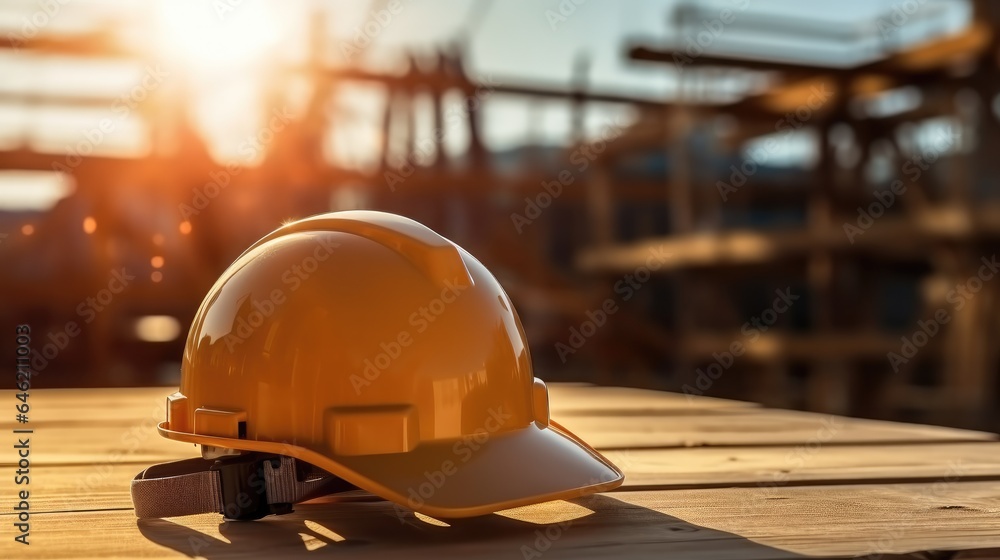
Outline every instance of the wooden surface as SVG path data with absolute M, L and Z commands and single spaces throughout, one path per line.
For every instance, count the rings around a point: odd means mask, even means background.
M 813 557 L 926 558 L 1000 558 L 1000 444 L 994 434 L 767 409 L 748 403 L 630 389 L 564 384 L 551 387 L 552 416 L 602 450 L 626 472 L 626 484 L 616 492 L 510 510 L 479 518 L 446 522 L 421 516 L 401 515 L 385 501 L 296 505 L 296 513 L 252 523 L 226 523 L 213 514 L 138 523 L 131 510 L 128 485 L 135 473 L 153 463 L 198 455 L 195 447 L 159 438 L 153 427 L 163 417 L 163 400 L 172 389 L 36 390 L 31 394 L 31 546 L 14 543 L 12 500 L 16 492 L 12 448 L 3 456 L 0 558 L 225 558 L 314 556 L 381 558 L 641 558 L 768 559 Z M 9 432 L 18 426 L 11 415 L 0 423 Z M 13 392 L 0 392 L 3 401 L 14 403 Z

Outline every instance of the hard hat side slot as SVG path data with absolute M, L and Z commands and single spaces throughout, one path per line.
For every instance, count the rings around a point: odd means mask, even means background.
M 194 432 L 201 435 L 207 435 L 219 437 L 246 439 L 246 413 L 242 411 L 219 410 L 204 408 L 196 408 L 194 415 Z
M 411 451 L 419 441 L 419 430 L 417 412 L 413 406 L 406 404 L 392 405 L 333 407 L 326 410 L 324 422 L 327 442 L 333 452 L 337 455 L 349 456 L 400 453 Z

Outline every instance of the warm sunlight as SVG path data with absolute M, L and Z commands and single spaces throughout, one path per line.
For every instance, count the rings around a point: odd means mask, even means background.
M 207 73 L 232 68 L 244 69 L 248 66 L 259 64 L 278 43 L 286 29 L 279 4 L 253 0 L 220 0 L 216 2 L 205 2 L 197 0 L 171 0 L 157 2 L 156 15 L 157 29 L 156 48 L 167 59 L 179 62 L 198 72 Z
M 0 0 L 0 368 L 7 452 L 0 453 L 0 558 L 373 559 L 406 555 L 407 560 L 847 559 L 1000 560 L 1000 28 L 998 0 Z

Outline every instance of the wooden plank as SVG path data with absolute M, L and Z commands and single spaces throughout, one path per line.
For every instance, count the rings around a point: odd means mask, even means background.
M 545 548 L 545 558 L 592 558 L 628 553 L 630 558 L 661 558 L 669 550 L 671 559 L 724 557 L 753 559 L 788 558 L 793 555 L 709 530 L 703 529 L 654 513 L 661 536 L 626 545 L 635 530 L 628 530 L 627 506 L 621 505 L 614 515 L 607 515 L 594 537 L 586 536 L 594 531 L 593 521 L 578 517 L 586 506 L 562 503 L 557 507 L 532 508 L 530 515 L 566 518 L 562 525 L 554 524 L 551 529 L 545 523 L 496 515 L 443 526 L 428 519 L 409 516 L 397 517 L 394 508 L 384 503 L 356 504 L 349 511 L 340 506 L 301 506 L 294 514 L 252 523 L 220 523 L 219 517 L 211 514 L 171 520 L 136 521 L 130 511 L 110 511 L 73 514 L 40 515 L 33 521 L 32 546 L 17 549 L 7 540 L 0 542 L 0 553 L 18 554 L 19 558 L 68 558 L 91 557 L 148 558 L 204 557 L 209 558 L 307 558 L 320 549 L 344 558 L 448 558 L 458 554 L 463 558 L 525 558 L 525 551 Z M 115 536 L 111 539 L 94 538 L 93 527 L 101 527 Z M 607 514 L 613 506 L 608 503 L 600 513 Z M 556 539 L 543 537 L 547 528 Z
M 626 473 L 624 489 L 704 488 L 763 485 L 776 486 L 845 483 L 920 482 L 956 477 L 965 480 L 991 478 L 1000 479 L 1000 443 L 996 442 L 965 443 L 844 446 L 835 445 L 816 447 L 809 446 L 675 449 L 653 449 L 605 451 L 605 455 Z
M 796 412 L 761 409 L 748 409 L 742 412 L 684 415 L 651 415 L 563 416 L 560 422 L 593 446 L 600 449 L 719 447 L 876 444 L 896 443 L 993 441 L 996 435 L 957 429 L 852 419 Z M 198 451 L 193 445 L 167 440 L 159 436 L 152 421 L 142 420 L 113 425 L 57 424 L 38 427 L 33 435 L 33 463 L 37 465 L 124 462 L 154 462 L 197 455 Z M 11 457 L 0 457 L 0 465 L 11 465 Z
M 93 464 L 55 465 L 42 465 L 32 464 L 30 468 L 30 482 L 28 486 L 16 486 L 13 475 L 0 478 L 0 496 L 15 497 L 18 490 L 26 489 L 30 491 L 32 513 L 47 513 L 65 511 L 81 511 L 132 508 L 130 493 L 130 483 L 137 473 L 160 460 L 147 463 L 112 462 Z
M 865 250 L 893 260 L 924 259 L 927 255 L 920 249 L 930 242 L 950 240 L 967 240 L 977 236 L 995 236 L 1000 234 L 1000 204 L 981 204 L 974 208 L 941 205 L 916 211 L 910 216 L 894 217 L 886 216 L 876 221 L 864 234 L 850 239 L 843 233 L 843 219 L 834 219 L 822 229 L 785 229 L 766 231 L 743 229 L 693 233 L 651 238 L 620 245 L 590 248 L 581 252 L 576 259 L 578 267 L 586 271 L 629 272 L 644 264 L 651 250 L 667 253 L 671 256 L 662 266 L 661 271 L 698 267 L 730 266 L 762 264 L 797 258 L 804 258 L 817 249 L 842 252 Z
M 831 74 L 846 77 L 854 77 L 866 74 L 879 73 L 898 75 L 912 82 L 914 74 L 927 73 L 946 70 L 956 63 L 973 58 L 989 46 L 993 34 L 988 22 L 973 22 L 970 26 L 958 33 L 943 36 L 884 58 L 854 66 L 828 66 L 813 63 L 719 55 L 701 55 L 685 61 L 696 66 L 709 66 L 732 67 L 762 71 L 779 71 L 799 75 Z M 629 51 L 629 57 L 634 60 L 675 64 L 676 52 L 641 46 L 632 46 Z
M 69 425 L 44 425 L 36 428 L 31 436 L 31 460 L 33 465 L 70 464 L 90 464 L 101 465 L 125 463 L 152 463 L 181 458 L 198 456 L 200 452 L 195 445 L 166 439 L 156 432 L 154 423 L 138 421 L 133 423 L 87 425 L 80 423 Z M 0 466 L 13 464 L 15 457 L 11 454 L 0 457 Z
M 604 454 L 624 471 L 626 479 L 620 491 L 732 487 L 818 485 L 899 482 L 931 482 L 942 479 L 981 480 L 986 478 L 1000 480 L 1000 443 L 961 443 L 953 444 L 880 446 L 829 446 L 814 449 L 807 447 L 661 449 L 647 450 L 609 451 Z M 126 461 L 61 465 L 33 465 L 32 489 L 35 497 L 31 505 L 35 512 L 50 512 L 131 507 L 128 484 L 136 474 L 157 459 L 148 463 Z M 0 496 L 14 495 L 16 488 L 12 477 L 1 477 Z M 191 454 L 161 459 L 163 461 L 197 455 L 192 448 Z
M 738 359 L 773 365 L 778 357 L 784 360 L 799 360 L 812 363 L 846 357 L 884 358 L 888 352 L 898 352 L 901 345 L 900 337 L 880 331 L 871 330 L 833 331 L 805 333 L 770 332 L 756 333 L 756 338 L 751 339 L 736 330 L 729 333 L 692 332 L 678 337 L 677 352 L 705 359 L 728 348 L 735 342 L 743 343 L 744 353 Z
M 955 483 L 944 479 L 934 484 L 906 484 L 870 486 L 762 488 L 615 493 L 614 499 L 676 518 L 697 526 L 747 538 L 755 543 L 802 555 L 851 556 L 879 553 L 982 548 L 996 546 L 1000 539 L 1000 493 L 995 482 Z
M 714 411 L 725 409 L 751 409 L 760 406 L 754 403 L 716 398 L 623 387 L 603 387 L 586 384 L 564 383 L 548 383 L 551 414 L 558 419 L 562 415 L 575 415 L 649 412 L 654 413 L 685 412 L 689 413 L 697 410 Z
M 146 387 L 142 388 L 64 389 L 32 389 L 29 398 L 30 409 L 29 416 L 31 424 L 45 424 L 55 422 L 64 424 L 75 422 L 83 423 L 106 422 L 137 422 L 143 420 L 159 422 L 165 419 L 165 404 L 167 395 L 177 391 L 177 387 Z M 13 402 L 15 391 L 2 390 L 0 396 L 5 402 Z M 0 426 L 5 427 L 13 426 L 13 416 L 0 418 Z
M 4 557 L 37 558 L 120 557 L 166 558 L 179 556 L 220 557 L 300 557 L 322 548 L 343 558 L 439 558 L 443 557 L 514 558 L 590 558 L 623 557 L 631 558 L 768 559 L 813 556 L 821 557 L 1000 547 L 1000 493 L 994 483 L 946 483 L 926 484 L 793 488 L 720 489 L 614 493 L 546 503 L 467 520 L 440 521 L 404 514 L 385 502 L 298 505 L 296 513 L 252 523 L 222 523 L 215 514 L 138 522 L 130 510 L 39 514 L 33 517 L 30 548 L 0 540 L 0 552 Z M 115 538 L 95 538 L 95 526 Z
M 835 416 L 757 408 L 723 408 L 717 410 L 685 412 L 667 411 L 663 414 L 617 412 L 611 411 L 603 415 L 566 414 L 559 416 L 560 422 L 598 449 L 772 446 L 813 446 L 892 443 L 994 441 L 995 434 L 948 428 L 845 418 Z M 155 427 L 159 419 L 151 415 L 137 420 L 124 419 L 95 422 L 64 422 L 56 420 L 35 426 L 32 456 L 33 464 L 130 463 L 155 462 L 198 455 L 198 451 L 193 445 L 167 440 L 156 434 Z M 0 457 L 0 465 L 11 465 L 12 457 Z
M 991 441 L 992 434 L 736 406 L 728 401 L 707 404 L 718 408 L 691 408 L 687 397 L 576 385 L 554 390 L 554 402 L 567 402 L 563 422 L 597 445 L 609 446 L 629 438 L 640 445 L 732 445 L 743 442 L 740 447 L 609 451 L 627 472 L 629 489 L 674 486 L 674 490 L 629 491 L 520 509 L 442 527 L 411 516 L 397 517 L 395 509 L 382 502 L 298 506 L 299 513 L 254 524 L 224 524 L 214 515 L 136 523 L 128 500 L 128 481 L 144 464 L 197 455 L 193 447 L 163 440 L 152 430 L 160 414 L 154 409 L 170 389 L 52 392 L 49 398 L 33 399 L 33 413 L 44 414 L 33 440 L 34 546 L 11 549 L 10 539 L 0 542 L 2 556 L 61 558 L 111 555 L 125 557 L 298 555 L 314 548 L 340 546 L 338 553 L 372 557 L 461 555 L 488 557 L 532 557 L 532 547 L 544 546 L 546 557 L 582 558 L 626 554 L 630 557 L 753 558 L 787 558 L 799 554 L 838 554 L 998 546 L 1000 498 L 995 482 L 955 482 L 960 477 L 997 477 L 998 443 L 918 444 L 927 441 Z M 847 482 L 901 478 L 941 479 L 940 483 L 862 486 Z M 746 488 L 678 490 L 677 486 L 750 485 Z M 92 539 L 94 526 L 116 534 L 115 540 Z M 91 424 L 71 420 L 110 407 Z M 0 491 L 9 496 L 14 481 L 0 479 Z M 849 445 L 908 440 L 912 445 Z M 789 484 L 845 483 L 791 488 Z M 769 482 L 785 474 L 778 488 Z M 547 528 L 556 538 L 543 537 Z
M 898 69 L 908 73 L 914 73 L 950 67 L 971 60 L 989 46 L 994 34 L 989 23 L 982 21 L 974 21 L 962 32 L 944 37 L 906 50 L 890 57 L 880 64 L 880 68 Z
M 721 412 L 708 415 L 669 416 L 665 415 L 631 416 L 568 416 L 561 419 L 561 423 L 597 449 L 610 449 L 718 446 L 833 445 L 920 442 L 994 441 L 998 436 L 989 433 L 940 427 L 848 418 L 831 415 L 765 409 Z

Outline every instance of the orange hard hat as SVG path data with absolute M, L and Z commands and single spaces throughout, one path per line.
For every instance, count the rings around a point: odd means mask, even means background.
M 592 448 L 549 418 L 546 386 L 534 376 L 524 332 L 510 300 L 492 274 L 468 252 L 419 223 L 396 215 L 370 211 L 327 213 L 287 224 L 256 242 L 221 275 L 197 311 L 185 345 L 179 391 L 167 398 L 167 420 L 157 427 L 163 437 L 202 445 L 203 457 L 149 468 L 133 481 L 132 495 L 139 517 L 160 517 L 217 510 L 237 520 L 290 511 L 292 503 L 351 488 L 361 489 L 415 511 L 438 517 L 466 517 L 548 500 L 568 498 L 620 486 L 623 473 Z

